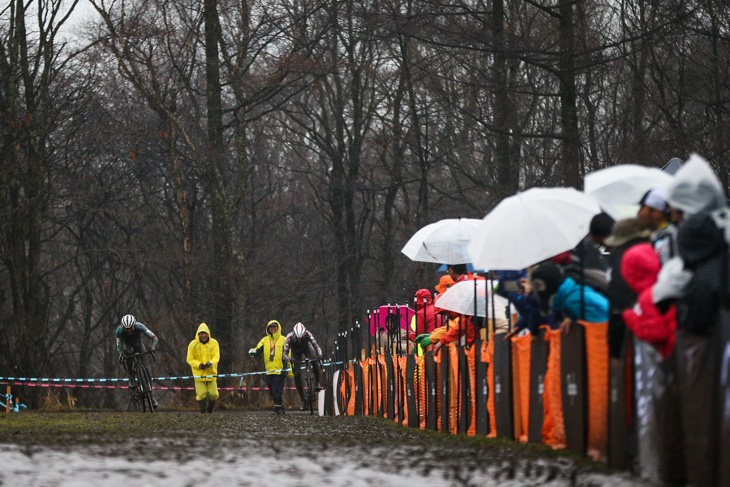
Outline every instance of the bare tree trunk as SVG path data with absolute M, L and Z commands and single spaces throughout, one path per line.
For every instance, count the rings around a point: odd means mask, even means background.
M 206 98 L 208 133 L 207 138 L 207 146 L 204 152 L 204 178 L 207 183 L 211 200 L 213 252 L 213 285 L 214 327 L 220 343 L 230 343 L 232 336 L 232 316 L 234 301 L 234 294 L 231 263 L 231 239 L 232 225 L 229 212 L 224 170 L 225 166 L 225 158 L 223 138 L 223 118 L 220 75 L 219 45 L 221 33 L 217 9 L 217 0 L 204 0 L 204 29 L 206 68 Z M 221 355 L 221 370 L 228 370 L 230 362 L 230 350 L 222 346 Z
M 516 115 L 510 91 L 506 50 L 508 46 L 504 24 L 505 20 L 504 0 L 492 0 L 492 33 L 494 41 L 494 61 L 493 66 L 494 88 L 494 116 L 497 175 L 497 185 L 495 189 L 494 196 L 499 200 L 514 193 L 519 190 L 519 160 L 511 160 L 514 153 L 511 141 Z
M 177 128 L 174 123 L 168 122 L 168 145 L 170 163 L 173 180 L 175 200 L 180 226 L 180 245 L 182 253 L 182 270 L 183 274 L 182 293 L 182 317 L 185 323 L 189 323 L 195 314 L 192 286 L 192 237 L 190 216 L 187 193 L 187 178 L 181 164 L 177 149 Z
M 559 40 L 560 47 L 559 62 L 559 74 L 560 88 L 559 93 L 561 104 L 561 131 L 562 139 L 561 172 L 564 185 L 582 189 L 582 172 L 577 107 L 577 94 L 575 76 L 575 54 L 576 56 L 573 14 L 573 8 L 574 0 L 561 0 L 559 4 Z
M 49 297 L 43 282 L 41 260 L 43 223 L 49 194 L 48 165 L 46 150 L 47 137 L 54 124 L 52 99 L 49 90 L 57 68 L 48 53 L 54 50 L 54 37 L 46 26 L 33 34 L 33 40 L 30 47 L 25 21 L 27 3 L 20 0 L 14 0 L 9 7 L 9 22 L 0 46 L 0 108 L 2 115 L 3 134 L 0 175 L 0 204 L 3 209 L 3 230 L 0 242 L 0 254 L 8 272 L 12 304 L 12 330 L 16 337 L 6 359 L 9 373 L 30 376 L 41 376 L 49 363 L 46 323 Z M 31 400 L 33 406 L 37 405 L 38 394 L 34 394 Z

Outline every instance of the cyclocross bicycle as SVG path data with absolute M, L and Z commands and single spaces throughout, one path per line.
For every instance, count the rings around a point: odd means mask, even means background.
M 151 378 L 148 368 L 142 362 L 141 357 L 146 354 L 151 354 L 154 361 L 154 351 L 147 351 L 140 353 L 136 353 L 124 356 L 124 360 L 132 359 L 133 381 L 129 389 L 132 399 L 138 409 L 142 412 L 148 412 L 153 413 L 155 409 L 152 393 Z
M 314 404 L 316 399 L 316 395 L 314 374 L 312 368 L 312 364 L 309 358 L 305 357 L 301 362 L 292 362 L 292 366 L 298 366 L 302 368 L 301 376 L 302 380 L 305 410 L 309 409 L 312 416 L 314 413 Z

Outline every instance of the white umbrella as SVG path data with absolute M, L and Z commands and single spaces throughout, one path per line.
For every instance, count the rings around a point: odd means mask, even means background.
M 624 164 L 610 167 L 593 172 L 584 177 L 584 192 L 594 197 L 599 203 L 605 212 L 617 220 L 626 217 L 635 217 L 639 207 L 639 202 L 644 194 L 653 189 L 666 189 L 673 179 L 671 174 L 658 168 L 642 166 L 631 164 Z
M 487 303 L 490 309 L 489 317 L 496 317 L 498 319 L 506 319 L 506 309 L 508 301 L 501 296 L 494 295 L 494 308 L 492 308 L 492 292 L 487 285 L 487 280 L 476 280 L 476 293 L 475 288 L 474 280 L 461 281 L 453 285 L 438 298 L 435 304 L 437 308 L 443 309 L 465 315 L 485 317 Z M 476 316 L 475 313 L 475 293 L 476 295 Z
M 473 265 L 478 268 L 492 270 L 519 270 L 576 247 L 581 240 L 587 235 L 592 217 L 601 212 L 599 205 L 593 198 L 573 188 L 533 188 L 504 199 L 489 213 L 483 219 L 478 232 L 467 247 Z
M 459 264 L 468 263 L 469 259 L 465 248 L 475 233 L 478 225 L 482 222 L 478 219 L 471 219 L 461 218 L 459 219 L 446 219 L 427 225 L 416 232 L 401 250 L 403 254 L 413 261 L 447 264 Z

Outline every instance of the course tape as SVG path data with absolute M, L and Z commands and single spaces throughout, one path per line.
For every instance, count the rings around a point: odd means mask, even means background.
M 78 384 L 88 382 L 112 383 L 117 382 L 128 381 L 128 377 L 122 378 L 37 378 L 15 377 L 0 377 L 0 384 L 12 382 L 16 385 L 27 385 L 40 383 L 43 384 L 50 384 L 63 383 L 58 386 L 66 385 L 71 383 Z M 154 381 L 173 380 L 184 380 L 204 378 L 237 378 L 256 375 L 261 375 L 286 372 L 290 369 L 278 369 L 278 370 L 241 373 L 195 376 L 191 375 L 187 376 L 153 377 L 150 379 Z M 323 364 L 324 367 L 344 364 L 348 362 L 336 362 Z M 91 386 L 76 386 L 75 387 L 88 388 Z M 104 388 L 101 386 L 96 386 L 93 388 Z M 49 387 L 49 385 L 42 385 L 42 387 Z M 108 388 L 115 388 L 113 386 Z
M 28 382 L 10 382 L 0 381 L 0 385 L 22 386 L 48 388 L 56 388 L 71 387 L 67 384 L 46 383 Z M 87 389 L 129 389 L 128 385 L 102 385 L 82 384 L 73 386 L 74 388 Z M 268 391 L 267 387 L 218 387 L 218 391 Z M 159 390 L 195 390 L 195 387 L 179 386 L 152 386 L 152 389 Z M 296 387 L 285 387 L 284 389 L 296 390 Z M 0 399 L 0 404 L 3 402 Z

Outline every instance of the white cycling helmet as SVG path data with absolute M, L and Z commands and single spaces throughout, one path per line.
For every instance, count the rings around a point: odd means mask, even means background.
M 293 331 L 292 333 L 295 338 L 300 339 L 304 337 L 306 332 L 306 330 L 303 324 L 299 322 L 294 326 Z
M 121 323 L 123 327 L 128 329 L 133 327 L 134 326 L 136 322 L 136 318 L 132 315 L 131 314 L 127 314 L 121 319 Z

